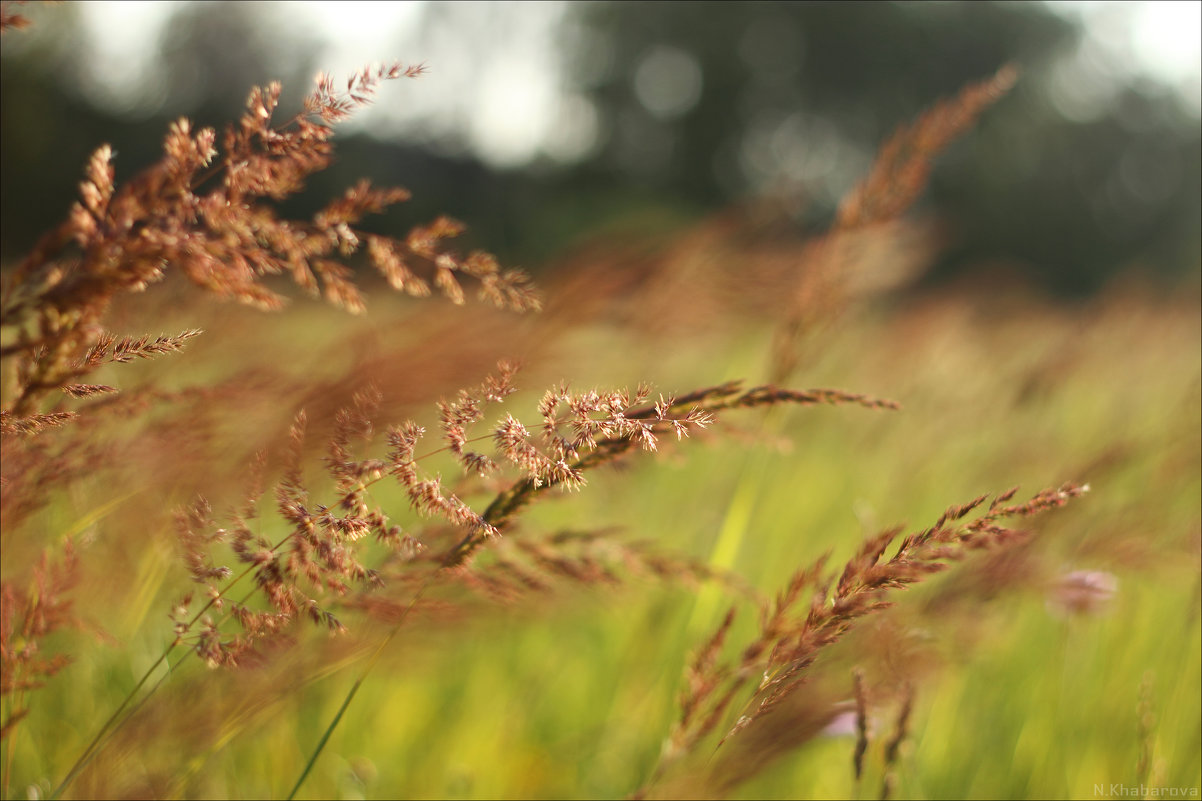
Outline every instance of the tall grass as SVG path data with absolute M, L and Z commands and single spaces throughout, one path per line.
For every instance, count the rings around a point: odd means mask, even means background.
M 1098 399 L 1111 376 L 1067 323 L 975 309 L 963 296 L 843 327 L 866 293 L 912 273 L 936 244 L 931 229 L 902 217 L 924 187 L 932 161 L 1014 83 L 1010 68 L 936 105 L 892 136 L 825 234 L 802 241 L 739 211 L 702 223 L 655 250 L 586 249 L 542 290 L 486 253 L 453 250 L 462 223 L 443 217 L 397 236 L 368 231 L 362 219 L 404 201 L 407 191 L 359 182 L 308 220 L 281 219 L 276 204 L 332 163 L 333 129 L 386 81 L 420 76 L 422 68 L 390 65 L 335 83 L 323 75 L 297 115 L 276 124 L 278 84 L 252 90 L 244 116 L 221 132 L 173 123 L 160 162 L 117 184 L 106 145 L 86 165 L 80 201 L 6 277 L 3 294 L 3 613 L 0 617 L 5 797 L 546 796 L 914 795 L 1084 793 L 1093 776 L 1157 788 L 1197 780 L 1198 761 L 1188 755 L 1191 717 L 1166 706 L 1198 671 L 1197 655 L 1164 648 L 1185 676 L 1148 673 L 1141 660 L 1105 674 L 1107 691 L 1130 694 L 1130 719 L 1114 718 L 1115 740 L 1076 760 L 1066 744 L 1056 758 L 1073 780 L 1046 779 L 1023 723 L 1002 720 L 973 687 L 994 669 L 1003 711 L 1028 698 L 1081 702 L 1078 684 L 1049 681 L 1041 658 L 1059 659 L 1063 670 L 1101 670 L 1057 639 L 1129 591 L 1114 575 L 1140 558 L 1167 590 L 1104 642 L 1116 646 L 1149 616 L 1197 641 L 1196 568 L 1172 573 L 1165 561 L 1198 551 L 1197 422 L 1157 420 L 1149 398 L 1177 391 L 1186 410 L 1197 406 L 1197 371 L 1183 384 L 1155 371 Z M 1088 489 L 1064 477 L 1113 482 L 1103 513 L 1063 521 L 1059 549 L 1027 523 Z M 1002 731 L 1018 742 L 976 780 L 946 775 L 966 725 L 988 751 Z M 894 401 L 847 390 L 784 388 L 802 370 L 917 398 L 926 412 L 908 424 Z M 377 317 L 338 318 L 314 307 L 285 307 L 277 275 L 353 314 L 377 306 Z M 1129 322 L 1129 335 L 1181 339 L 1195 308 Z M 352 281 L 360 265 L 409 299 L 370 296 Z M 1015 474 L 1056 488 L 980 494 Z M 1133 429 L 1087 443 L 1106 422 L 1129 417 Z M 209 297 L 276 312 L 269 325 Z M 1096 312 L 1112 333 L 1134 306 Z M 876 520 L 917 514 L 928 523 L 881 529 Z M 1130 769 L 1092 766 L 1097 754 L 1129 756 Z M 137 321 L 179 333 L 127 335 L 119 329 Z M 1151 513 L 1129 487 L 1154 488 L 1160 505 Z M 837 511 L 859 505 L 854 543 Z M 1129 525 L 1166 529 L 1132 543 Z

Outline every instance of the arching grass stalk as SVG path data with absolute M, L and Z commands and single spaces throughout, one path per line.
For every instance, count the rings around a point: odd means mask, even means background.
M 648 450 L 647 441 L 652 430 L 677 432 L 682 437 L 690 427 L 704 427 L 712 422 L 711 414 L 720 410 L 789 404 L 803 405 L 855 403 L 872 409 L 897 409 L 895 402 L 842 391 L 820 389 L 801 392 L 766 385 L 744 390 L 740 382 L 735 381 L 689 393 L 674 399 L 623 411 L 620 416 L 628 425 L 619 429 L 625 433 L 591 441 L 587 448 L 581 443 L 579 457 L 553 474 L 535 474 L 520 480 L 496 496 L 464 537 L 440 559 L 440 569 L 429 574 L 416 591 L 395 626 L 384 639 L 348 692 L 335 716 L 324 732 L 288 797 L 294 798 L 359 689 L 378 661 L 383 651 L 396 635 L 412 610 L 441 572 L 461 567 L 482 547 L 504 530 L 523 508 L 541 494 L 556 486 L 578 484 L 583 472 L 614 460 L 637 448 Z
M 64 778 L 49 797 L 57 800 L 67 788 L 97 755 L 108 738 L 130 718 L 134 712 L 152 696 L 162 684 L 165 676 L 133 707 L 129 708 L 140 691 L 150 678 L 168 659 L 173 650 L 183 642 L 182 637 L 177 637 L 167 647 L 154 663 L 148 668 L 118 707 L 104 723 Z M 223 597 L 247 575 L 253 571 L 253 565 L 235 577 L 226 588 L 204 605 L 186 625 L 189 630 Z M 273 551 L 283 546 L 291 538 L 291 533 L 273 547 Z
M 402 610 L 400 618 L 384 639 L 380 642 L 360 674 L 355 680 L 339 708 L 306 763 L 300 775 L 287 796 L 288 801 L 292 801 L 308 776 L 332 734 L 361 687 L 390 643 L 400 631 L 410 612 L 422 598 L 437 574 L 431 573 L 414 594 L 408 605 Z
M 747 451 L 742 458 L 737 481 L 723 516 L 722 524 L 706 563 L 714 571 L 731 571 L 742 548 L 760 492 L 764 484 L 769 461 L 761 451 Z M 719 588 L 708 585 L 698 590 L 693 599 L 693 610 L 686 629 L 692 635 L 711 627 L 720 602 Z M 783 408 L 772 406 L 764 410 L 758 430 L 762 438 L 771 438 L 783 428 Z
M 10 798 L 12 794 L 10 785 L 17 739 L 14 733 L 15 724 L 25 715 L 23 711 L 27 692 L 38 684 L 35 676 L 28 675 L 28 665 L 17 662 L 10 668 L 6 668 L 5 682 L 16 688 L 11 697 L 5 694 L 0 720 L 5 721 L 0 735 L 5 741 L 3 774 L 3 798 Z M 52 574 L 61 572 L 64 577 L 74 572 L 79 539 L 83 533 L 103 519 L 125 502 L 141 493 L 142 489 L 135 489 L 111 499 L 85 513 L 57 537 L 66 555 L 59 570 L 45 570 L 47 564 L 43 561 L 43 571 Z M 28 602 L 30 608 L 41 606 L 49 602 L 53 605 L 54 591 L 43 584 L 41 577 L 30 586 Z M 5 605 L 13 601 L 6 595 Z M 66 610 L 68 603 L 61 607 Z
M 441 571 L 436 571 L 427 575 L 401 613 L 397 622 L 377 647 L 360 674 L 355 680 L 339 708 L 318 742 L 287 797 L 287 801 L 292 801 L 308 776 L 354 698 L 388 646 L 400 631 L 409 615 L 425 594 Z M 520 482 L 516 486 L 498 496 L 490 505 L 482 517 L 485 522 L 498 527 L 514 514 L 519 504 L 515 499 L 525 493 L 519 492 L 528 482 Z M 486 541 L 487 536 L 473 531 L 465 536 L 443 559 L 442 568 L 447 569 L 461 564 Z
M 57 800 L 67 788 L 91 762 L 115 732 L 144 704 L 150 699 L 170 674 L 183 660 L 170 667 L 168 671 L 137 703 L 133 703 L 139 692 L 175 649 L 184 642 L 181 635 L 172 641 L 158 658 L 145 672 L 116 709 L 105 722 L 49 797 Z M 190 631 L 202 618 L 211 609 L 247 576 L 255 571 L 256 565 L 251 564 L 230 580 L 229 584 L 203 606 L 185 625 L 185 631 Z M 270 548 L 273 554 L 294 538 L 296 532 L 291 532 Z M 447 447 L 440 447 L 416 457 L 415 462 L 445 451 Z M 363 490 L 387 477 L 364 480 L 358 489 Z M 253 590 L 239 601 L 239 605 L 244 604 L 254 592 Z M 468 440 L 473 441 L 487 439 L 487 435 Z M 423 588 L 411 603 L 416 603 Z
M 99 751 L 107 736 L 119 727 L 128 717 L 123 715 L 140 690 L 154 673 L 166 660 L 178 643 L 176 641 L 170 644 L 138 681 L 115 711 L 108 718 L 63 779 L 50 795 L 49 799 L 58 799 L 66 789 L 91 761 Z

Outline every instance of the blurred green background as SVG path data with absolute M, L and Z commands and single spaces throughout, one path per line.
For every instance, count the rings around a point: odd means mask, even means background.
M 1147 303 L 1116 291 L 1074 311 L 956 293 L 928 303 L 874 309 L 827 336 L 801 385 L 846 387 L 901 399 L 901 412 L 875 412 L 851 407 L 795 409 L 765 428 L 756 414 L 725 413 L 715 430 L 616 470 L 595 471 L 580 493 L 551 493 L 496 547 L 562 530 L 607 530 L 615 542 L 646 541 L 657 551 L 707 560 L 731 516 L 741 517 L 730 566 L 763 592 L 776 593 L 793 571 L 829 551 L 836 565 L 866 536 L 898 522 L 921 530 L 952 504 L 1021 483 L 1020 498 L 1067 480 L 1090 481 L 1092 493 L 1022 525 L 1037 534 L 1010 567 L 977 557 L 923 586 L 899 593 L 897 610 L 869 620 L 813 669 L 851 691 L 849 666 L 903 633 L 912 664 L 876 666 L 884 678 L 919 668 L 909 735 L 894 772 L 898 798 L 1088 798 L 1200 784 L 1202 709 L 1199 560 L 1202 424 L 1196 301 Z M 614 587 L 559 581 L 513 605 L 491 605 L 453 592 L 405 626 L 368 679 L 301 792 L 302 798 L 614 798 L 647 782 L 675 716 L 684 666 L 731 604 L 740 609 L 727 659 L 754 635 L 755 609 L 709 586 L 696 589 L 620 568 L 627 582 Z M 315 400 L 274 393 L 254 409 L 228 404 L 212 411 L 231 428 L 202 464 L 224 466 L 167 477 L 209 421 L 183 410 L 184 434 L 160 427 L 123 463 L 80 485 L 36 520 L 44 537 L 76 532 L 87 569 L 76 602 L 89 627 L 57 635 L 52 645 L 76 657 L 71 666 L 30 698 L 32 714 L 18 729 L 10 771 L 16 797 L 43 796 L 170 639 L 167 611 L 188 585 L 171 541 L 170 509 L 201 488 L 220 510 L 238 500 L 239 457 L 306 399 L 315 426 L 321 423 Z M 238 670 L 210 670 L 191 659 L 132 720 L 74 786 L 71 797 L 279 797 L 288 790 L 387 625 L 343 609 L 352 634 L 334 638 L 305 624 L 292 644 Z M 345 369 L 347 342 L 404 349 L 439 335 L 425 324 L 451 309 L 422 311 L 384 296 L 368 319 L 349 321 L 337 311 L 298 307 L 269 318 L 224 306 L 165 305 L 142 325 L 152 330 L 182 315 L 213 333 L 183 358 L 139 370 L 166 387 L 195 382 L 204 369 L 281 364 L 310 381 Z M 603 318 L 562 332 L 521 377 L 511 410 L 529 421 L 542 388 L 564 378 L 579 387 L 632 385 L 651 375 L 664 390 L 683 390 L 760 370 L 773 321 L 728 320 L 725 332 L 690 329 L 656 333 Z M 897 700 L 884 695 L 872 709 L 878 718 L 862 784 L 852 779 L 853 737 L 835 734 L 811 742 L 737 790 L 739 798 L 877 798 Z M 1076 571 L 1101 571 L 1116 582 L 1114 594 L 1066 612 L 1058 588 Z M 412 532 L 422 531 L 399 491 L 384 483 L 370 494 Z M 436 426 L 435 410 L 423 404 L 384 416 Z M 510 350 L 468 328 L 461 352 Z M 272 540 L 285 530 L 268 516 L 260 529 Z M 112 486 L 143 488 L 134 498 L 113 496 Z M 424 467 L 455 476 L 449 462 Z M 414 378 L 397 357 L 402 382 Z M 404 601 L 404 586 L 385 592 Z
M 889 132 L 931 103 L 1013 61 L 1024 71 L 1021 83 L 979 130 L 940 160 L 926 203 L 948 226 L 953 239 L 929 274 L 932 281 L 967 272 L 992 271 L 1066 295 L 1094 292 L 1117 272 L 1137 270 L 1173 281 L 1198 275 L 1202 184 L 1197 3 L 491 3 L 93 3 L 26 9 L 36 26 L 4 37 L 1 89 L 4 227 L 0 256 L 11 262 L 65 212 L 89 153 L 103 140 L 114 144 L 119 178 L 155 161 L 167 122 L 181 115 L 218 127 L 234 117 L 251 86 L 279 79 L 294 104 L 319 68 L 344 76 L 371 61 L 426 62 L 431 72 L 415 83 L 385 89 L 381 102 L 339 140 L 339 169 L 314 178 L 311 194 L 291 208 L 313 209 L 361 175 L 413 190 L 407 221 L 448 213 L 469 222 L 473 238 L 513 262 L 541 269 L 568 245 L 611 224 L 667 227 L 767 191 L 784 199 L 799 230 L 819 229 Z

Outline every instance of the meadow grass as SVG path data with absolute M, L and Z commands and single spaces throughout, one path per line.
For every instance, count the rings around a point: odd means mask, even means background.
M 341 88 L 323 76 L 297 117 L 273 123 L 278 84 L 251 91 L 245 116 L 224 133 L 173 123 L 161 162 L 116 185 L 106 146 L 87 165 L 79 203 L 6 278 L 4 295 L 3 790 L 5 797 L 378 797 L 955 797 L 1092 795 L 1098 786 L 1198 787 L 1199 303 L 1121 288 L 1079 308 L 1048 307 L 1029 294 L 970 288 L 865 301 L 916 271 L 935 245 L 922 225 L 902 218 L 924 187 L 933 159 L 1014 83 L 1009 67 L 929 109 L 888 140 L 825 234 L 801 239 L 764 223 L 766 208 L 731 211 L 653 244 L 587 246 L 536 290 L 524 274 L 452 247 L 463 225 L 443 217 L 396 235 L 364 231 L 359 220 L 405 200 L 408 192 L 358 183 L 309 220 L 280 220 L 273 204 L 330 164 L 332 126 L 367 101 L 379 82 L 422 73 L 399 65 L 360 72 Z M 266 278 L 277 273 L 347 310 L 373 312 L 355 323 L 286 299 Z M 422 301 L 365 292 L 350 264 L 374 267 L 382 283 Z M 196 291 L 280 312 L 270 318 L 205 303 Z M 159 306 L 129 302 L 158 282 Z M 501 310 L 466 305 L 468 288 Z M 122 338 L 129 329 L 175 333 Z
M 917 313 L 882 310 L 836 332 L 816 369 L 829 384 L 899 383 L 907 407 L 899 414 L 859 420 L 833 409 L 802 410 L 784 425 L 792 445 L 715 437 L 671 458 L 596 475 L 587 492 L 533 506 L 528 513 L 533 531 L 592 524 L 621 526 L 623 536 L 703 559 L 709 554 L 739 474 L 727 466 L 761 459 L 763 480 L 734 569 L 764 591 L 781 585 L 793 568 L 830 549 L 846 557 L 862 536 L 889 521 L 925 520 L 938 513 L 942 499 L 1020 475 L 1035 483 L 1083 469 L 1100 492 L 1042 525 L 1040 565 L 1110 570 L 1121 588 L 1100 613 L 1062 618 L 1049 613 L 1046 587 L 1029 587 L 934 622 L 919 614 L 941 668 L 918 692 L 910 741 L 898 771 L 898 797 L 1082 797 L 1097 783 L 1132 782 L 1138 755 L 1140 685 L 1150 670 L 1160 786 L 1196 785 L 1199 657 L 1197 599 L 1198 468 L 1189 461 L 1197 448 L 1197 351 L 1190 308 L 1098 303 L 1073 312 L 1051 310 L 1002 328 L 966 317 L 942 318 L 944 303 L 956 310 L 973 301 L 956 296 L 932 308 L 921 332 L 903 339 L 888 334 L 913 328 Z M 719 613 L 692 627 L 697 595 L 642 577 L 622 586 L 537 596 L 510 608 L 416 624 L 389 652 L 331 743 L 334 755 L 309 778 L 308 797 L 610 797 L 645 781 L 673 716 L 682 668 Z M 175 693 L 237 698 L 252 711 L 244 720 L 217 706 L 212 733 L 243 725 L 227 746 L 199 752 L 185 795 L 271 797 L 305 760 L 303 749 L 340 701 L 338 681 L 279 687 L 267 698 L 247 700 L 307 668 L 304 659 L 254 681 L 195 668 Z M 119 585 L 102 578 L 89 609 L 138 661 L 121 648 L 99 647 L 41 694 L 29 726 L 92 720 L 116 703 L 162 642 L 153 622 L 172 599 L 173 552 L 109 538 L 92 553 L 138 579 Z M 841 797 L 854 790 L 850 765 L 854 737 L 827 737 L 746 784 L 739 797 Z M 601 322 L 548 357 L 547 371 L 571 361 L 581 382 L 613 383 L 640 369 L 630 332 Z M 661 337 L 681 382 L 724 361 L 730 371 L 753 370 L 762 333 L 753 323 L 724 347 L 683 332 Z M 69 735 L 22 739 L 15 764 L 37 777 L 78 750 L 90 732 L 82 724 Z M 132 787 L 177 763 L 178 752 L 140 747 L 119 761 Z M 1024 396 L 1068 331 L 1085 340 L 1036 404 Z M 974 377 L 949 388 L 945 372 L 995 352 L 988 379 Z M 869 753 L 863 794 L 876 795 L 880 742 Z M 584 360 L 578 342 L 624 356 Z M 303 650 L 337 648 L 319 634 Z M 326 653 L 311 656 L 310 667 L 338 663 Z M 200 711 L 192 708 L 180 726 L 195 729 Z M 62 528 L 76 523 L 65 506 L 57 508 Z M 70 688 L 83 684 L 92 691 L 84 705 Z M 1007 426 L 982 425 L 972 407 Z M 899 613 L 926 601 L 920 588 Z

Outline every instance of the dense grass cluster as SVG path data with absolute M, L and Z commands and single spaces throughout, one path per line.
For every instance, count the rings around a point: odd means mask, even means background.
M 806 796 L 1089 795 L 1094 784 L 1197 787 L 1199 450 L 1196 304 L 1105 300 L 1073 313 L 958 290 L 889 307 L 862 301 L 916 272 L 938 241 L 931 227 L 904 217 L 925 186 L 932 161 L 1015 82 L 1010 68 L 936 105 L 892 136 L 825 234 L 800 239 L 764 208 L 736 210 L 657 243 L 584 247 L 536 291 L 526 274 L 451 247 L 464 225 L 445 217 L 390 237 L 360 227 L 409 195 L 359 182 L 307 220 L 282 219 L 276 204 L 332 163 L 334 124 L 367 103 L 380 82 L 422 73 L 397 65 L 359 72 L 340 89 L 324 75 L 295 117 L 275 123 L 279 85 L 252 90 L 244 116 L 221 132 L 174 123 L 160 162 L 118 184 L 106 145 L 86 165 L 78 203 L 5 278 L 3 293 L 3 611 L 0 615 L 5 797 Z M 268 283 L 278 275 L 352 313 L 368 309 L 354 269 L 368 264 L 397 295 L 372 295 L 373 314 L 346 318 L 294 303 Z M 1059 537 L 1038 536 L 1028 521 L 1086 492 L 1066 477 L 1105 487 L 1093 512 L 1048 519 Z M 919 408 L 844 389 L 786 389 L 801 372 L 821 383 L 870 386 Z M 1063 730 L 1097 693 L 1120 699 L 1071 731 Z M 1150 346 L 1140 360 L 1113 360 L 1117 342 Z M 1018 478 L 1053 489 L 979 493 Z M 875 522 L 916 515 L 931 522 L 908 531 Z M 1029 753 L 1052 741 L 1053 775 Z M 1112 628 L 1089 627 L 1097 612 L 1118 607 Z M 1088 661 L 1088 650 L 1121 649 L 1126 656 Z M 181 333 L 125 335 L 127 325 Z M 274 311 L 270 318 L 210 298 Z M 465 281 L 484 303 L 466 306 Z M 1079 669 L 1082 680 L 1043 685 Z M 1175 637 L 1147 634 L 1150 620 Z

